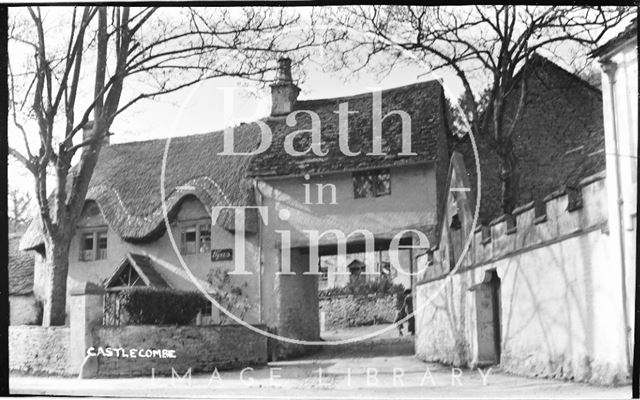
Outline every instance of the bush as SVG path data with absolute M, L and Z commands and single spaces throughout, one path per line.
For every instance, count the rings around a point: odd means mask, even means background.
M 403 297 L 403 293 L 405 289 L 403 285 L 399 284 L 395 284 L 390 280 L 385 278 L 372 281 L 368 281 L 363 277 L 359 277 L 351 280 L 346 286 L 331 288 L 319 291 L 319 296 L 324 297 L 339 296 L 343 295 L 362 296 L 376 295 L 378 296 L 395 295 L 398 300 L 402 301 Z
M 254 308 L 254 304 L 248 298 L 244 293 L 248 286 L 247 281 L 238 285 L 234 283 L 228 270 L 212 269 L 207 275 L 207 281 L 211 287 L 216 289 L 212 295 L 215 300 L 225 309 L 239 318 L 244 319 L 246 313 Z M 229 318 L 227 314 L 221 312 L 219 323 L 221 325 L 227 322 Z
M 118 295 L 120 303 L 120 313 L 126 313 L 129 324 L 136 325 L 152 324 L 157 325 L 187 325 L 194 319 L 200 310 L 206 306 L 208 301 L 202 294 L 196 291 L 179 291 L 171 289 L 163 289 L 144 287 L 135 287 L 121 291 Z

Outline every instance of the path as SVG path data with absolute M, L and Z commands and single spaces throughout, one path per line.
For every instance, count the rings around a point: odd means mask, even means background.
M 172 377 L 80 380 L 72 378 L 11 376 L 10 389 L 14 394 L 49 395 L 92 395 L 138 397 L 202 397 L 213 398 L 330 399 L 334 400 L 358 398 L 386 399 L 483 398 L 629 398 L 631 394 L 630 386 L 612 388 L 552 380 L 522 378 L 491 370 L 485 378 L 476 370 L 456 370 L 440 365 L 421 362 L 411 355 L 412 337 L 397 338 L 391 335 L 356 345 L 329 346 L 317 354 L 295 360 L 273 362 L 266 366 L 245 371 L 242 376 L 240 370 L 222 371 L 218 375 L 200 374 L 180 380 Z M 341 337 L 345 332 L 325 333 L 325 339 Z M 363 328 L 360 333 L 376 328 Z

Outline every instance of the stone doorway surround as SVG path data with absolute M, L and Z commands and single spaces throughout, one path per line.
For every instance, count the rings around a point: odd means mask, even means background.
M 473 306 L 471 310 L 475 310 L 474 321 L 472 325 L 471 356 L 470 365 L 477 367 L 495 365 L 500 363 L 501 343 L 500 313 L 501 308 L 500 301 L 500 285 L 501 281 L 495 269 L 485 271 L 482 282 L 472 286 L 469 289 Z

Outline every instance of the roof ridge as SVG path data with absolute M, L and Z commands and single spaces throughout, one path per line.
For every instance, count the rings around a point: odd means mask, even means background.
M 519 81 L 523 76 L 525 72 L 525 66 L 527 65 L 535 67 L 544 67 L 549 66 L 561 72 L 591 90 L 599 94 L 603 93 L 600 89 L 594 86 L 576 74 L 571 72 L 548 58 L 541 55 L 537 52 L 534 52 L 531 56 L 528 62 L 525 63 L 516 73 L 512 80 L 513 84 L 510 92 L 516 88 Z
M 637 15 L 632 19 L 631 19 L 626 27 L 614 37 L 609 39 L 604 43 L 595 49 L 590 53 L 590 57 L 607 58 L 611 50 L 612 50 L 621 44 L 632 39 L 635 35 L 637 40 L 637 27 L 638 19 L 637 21 Z
M 545 66 L 548 65 L 557 69 L 564 73 L 569 75 L 575 80 L 585 85 L 589 88 L 598 93 L 601 93 L 602 91 L 581 77 L 577 74 L 571 72 L 563 67 L 557 63 L 537 53 L 534 53 L 534 56 L 541 60 Z
M 416 87 L 436 84 L 439 86 L 441 86 L 439 77 L 425 81 L 421 81 L 385 89 L 381 90 L 382 95 L 383 94 Z M 308 103 L 325 102 L 338 100 L 345 99 L 354 99 L 363 97 L 371 95 L 375 91 L 368 91 L 366 92 L 361 92 L 356 94 L 343 96 L 322 98 L 314 99 L 307 99 L 299 100 L 298 103 Z
M 210 131 L 177 136 L 169 136 L 165 137 L 130 141 L 110 144 L 105 148 L 114 148 L 120 146 L 132 145 L 155 142 L 158 141 L 172 139 L 185 139 L 187 140 L 225 132 L 228 126 L 221 129 Z M 345 99 L 354 99 L 363 97 L 373 94 L 373 90 L 352 95 L 334 97 L 330 98 L 304 99 L 297 102 L 298 104 L 303 103 L 309 103 L 309 104 L 340 100 Z M 439 79 L 435 78 L 433 79 L 385 89 L 381 90 L 382 94 L 403 90 L 415 87 L 431 85 L 436 84 L 441 87 Z M 231 127 L 234 128 L 238 128 L 245 125 L 249 125 L 259 121 L 267 121 L 273 118 L 272 116 L 268 115 L 258 119 L 246 122 L 241 122 Z
M 171 136 L 156 138 L 147 139 L 115 143 L 110 144 L 104 148 L 112 148 L 120 146 L 133 145 L 141 144 L 146 143 L 164 141 L 171 139 L 189 139 L 197 137 L 201 137 L 212 134 L 224 132 L 225 129 L 207 132 L 196 133 L 180 136 Z

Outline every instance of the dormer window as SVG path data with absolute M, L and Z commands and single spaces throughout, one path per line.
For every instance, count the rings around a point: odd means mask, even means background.
M 103 260 L 107 258 L 108 237 L 106 229 L 95 229 L 97 230 L 84 231 L 81 233 L 80 254 L 80 261 L 90 261 Z
M 211 249 L 211 225 L 209 221 L 205 222 L 188 224 L 182 227 L 181 238 L 181 244 L 182 254 L 198 254 L 209 253 Z
M 198 248 L 198 253 L 208 253 L 211 249 L 211 231 L 210 224 L 203 224 L 199 225 Z
M 354 197 L 358 198 L 379 197 L 391 194 L 390 169 L 376 169 L 366 171 L 354 172 L 353 175 Z
M 96 259 L 100 260 L 102 259 L 106 259 L 107 257 L 107 232 L 105 231 L 103 232 L 98 232 L 97 235 L 97 255 Z
M 196 254 L 196 245 L 197 229 L 196 224 L 192 226 L 188 226 L 183 229 L 182 236 L 182 250 L 183 254 Z

